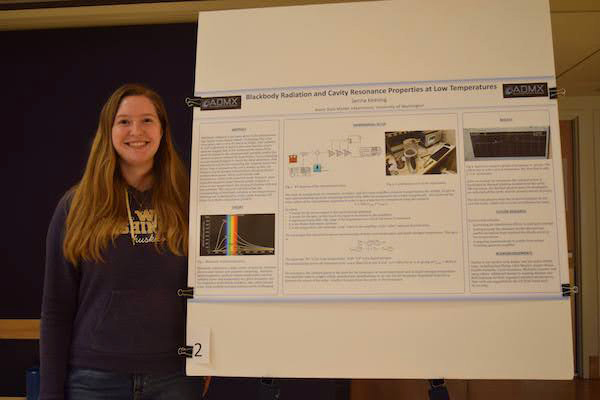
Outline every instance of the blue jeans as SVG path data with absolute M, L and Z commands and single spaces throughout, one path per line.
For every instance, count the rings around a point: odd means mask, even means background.
M 196 400 L 202 399 L 203 387 L 203 377 L 189 377 L 181 373 L 177 373 L 165 375 L 137 374 L 131 374 L 83 368 L 71 368 L 68 375 L 65 390 L 65 397 L 69 400 Z

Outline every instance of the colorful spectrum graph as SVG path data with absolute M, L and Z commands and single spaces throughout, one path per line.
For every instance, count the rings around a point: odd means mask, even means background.
M 201 215 L 201 231 L 200 256 L 231 256 L 254 255 L 275 255 L 274 241 L 275 227 L 275 214 L 242 214 L 240 215 Z
M 238 245 L 238 215 L 227 215 L 226 224 L 226 228 L 227 232 L 226 237 L 227 237 L 226 242 L 226 255 L 237 255 Z

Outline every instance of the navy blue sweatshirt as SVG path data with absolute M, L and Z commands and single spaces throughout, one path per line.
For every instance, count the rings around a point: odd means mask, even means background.
M 58 204 L 49 227 L 46 245 L 46 262 L 41 324 L 40 354 L 41 360 L 41 400 L 64 399 L 64 386 L 69 366 L 81 367 L 132 373 L 164 374 L 183 370 L 183 362 L 177 354 L 177 348 L 185 342 L 185 301 L 176 295 L 178 289 L 187 286 L 187 258 L 173 255 L 166 247 L 160 253 L 150 241 L 156 221 L 152 210 L 136 209 L 136 201 L 130 201 L 134 229 L 138 243 L 133 244 L 128 225 L 123 227 L 123 232 L 103 254 L 104 262 L 81 262 L 75 266 L 64 258 L 62 248 L 70 197 L 66 194 Z

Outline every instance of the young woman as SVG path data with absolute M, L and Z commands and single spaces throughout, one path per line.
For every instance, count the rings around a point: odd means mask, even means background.
M 183 372 L 183 361 L 176 351 L 185 341 L 185 303 L 177 294 L 178 289 L 186 286 L 188 231 L 188 177 L 173 145 L 166 110 L 160 97 L 152 90 L 141 85 L 127 84 L 117 89 L 109 98 L 101 111 L 97 130 L 81 181 L 60 200 L 50 224 L 46 247 L 46 265 L 41 324 L 41 399 L 198 399 L 202 397 L 202 379 L 186 377 Z

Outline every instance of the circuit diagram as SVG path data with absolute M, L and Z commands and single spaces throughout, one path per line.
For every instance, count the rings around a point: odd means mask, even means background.
M 359 158 L 379 156 L 382 154 L 382 148 L 378 146 L 366 146 L 362 144 L 362 137 L 359 135 L 349 135 L 344 138 L 335 139 L 331 139 L 326 149 L 317 149 L 288 154 L 287 164 L 290 177 L 311 176 L 317 174 L 322 174 L 331 170 L 330 167 L 334 161 L 339 161 L 350 160 L 354 158 Z

